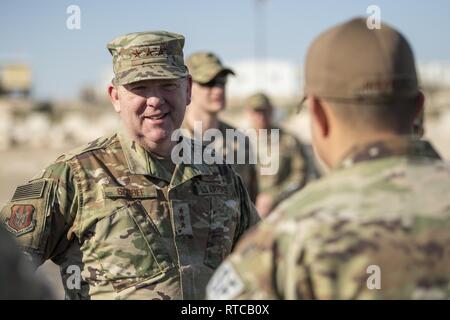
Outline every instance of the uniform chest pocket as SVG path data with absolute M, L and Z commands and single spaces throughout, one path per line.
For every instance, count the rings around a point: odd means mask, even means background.
M 120 291 L 133 285 L 141 281 L 155 277 L 164 273 L 174 265 L 165 247 L 160 235 L 145 210 L 140 201 L 133 201 L 117 209 L 109 215 L 98 221 L 95 226 L 95 234 L 91 242 L 92 246 L 91 251 L 97 258 L 106 281 L 110 281 L 116 290 Z
M 211 197 L 211 207 L 210 216 L 209 231 L 205 255 L 204 264 L 214 269 L 216 269 L 223 260 L 230 254 L 233 247 L 235 234 L 236 232 L 239 219 L 239 210 L 238 203 L 234 198 L 216 197 Z

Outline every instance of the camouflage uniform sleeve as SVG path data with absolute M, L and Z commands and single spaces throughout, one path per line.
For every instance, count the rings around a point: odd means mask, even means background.
M 289 168 L 280 168 L 280 170 L 288 170 L 287 178 L 283 182 L 281 185 L 274 187 L 277 190 L 272 190 L 274 194 L 278 194 L 281 198 L 286 194 L 291 194 L 294 190 L 298 190 L 303 187 L 306 183 L 307 177 L 307 164 L 305 152 L 302 147 L 299 141 L 294 137 L 289 137 L 288 143 L 284 147 L 283 152 L 287 152 L 291 159 Z M 274 199 L 275 203 L 279 199 Z
M 214 300 L 236 300 L 240 299 L 261 300 L 279 299 L 276 286 L 274 284 L 276 275 L 275 252 L 275 240 L 268 218 L 262 222 L 255 228 L 251 230 L 241 239 L 236 248 L 218 268 L 209 282 L 207 288 L 207 299 Z
M 39 175 L 24 185 L 17 187 L 11 199 L 2 209 L 0 213 L 0 222 L 16 239 L 20 247 L 31 259 L 36 267 L 48 259 L 53 259 L 65 251 L 70 241 L 70 230 L 78 209 L 78 203 L 77 188 L 70 167 L 64 162 L 56 162 L 47 168 Z
M 236 179 L 235 182 L 235 187 L 239 195 L 241 212 L 240 219 L 237 230 L 234 240 L 235 245 L 239 239 L 247 230 L 260 221 L 260 218 L 256 209 L 245 187 L 241 177 L 237 174 L 235 174 Z

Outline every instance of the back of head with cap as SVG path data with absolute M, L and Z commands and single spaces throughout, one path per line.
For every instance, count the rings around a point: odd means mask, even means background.
M 322 33 L 313 43 L 310 47 L 307 55 L 305 71 L 305 94 L 331 99 L 360 101 L 369 100 L 387 100 L 397 97 L 409 97 L 418 94 L 418 84 L 413 53 L 406 39 L 398 31 L 383 23 L 380 29 L 369 29 L 364 18 L 356 18 Z
M 421 94 L 419 90 L 414 57 L 411 47 L 403 35 L 388 25 L 382 24 L 380 29 L 368 29 L 365 18 L 356 18 L 328 30 L 317 37 L 313 42 L 308 51 L 305 67 L 305 96 L 313 96 L 327 101 L 333 106 L 337 116 L 356 126 L 359 122 L 363 125 L 371 125 L 386 129 L 397 129 L 402 130 L 409 126 L 417 112 L 415 101 Z

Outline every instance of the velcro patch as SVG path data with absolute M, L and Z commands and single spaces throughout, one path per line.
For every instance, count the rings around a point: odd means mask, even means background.
M 120 187 L 105 187 L 104 190 L 105 197 L 110 198 L 127 198 L 136 199 L 157 198 L 157 192 L 155 187 L 136 187 L 132 188 Z
M 10 217 L 6 220 L 5 227 L 12 233 L 17 236 L 30 232 L 35 229 L 36 223 L 34 219 L 35 206 L 28 204 L 23 204 L 21 205 L 13 205 L 11 208 L 11 212 Z
M 221 182 L 222 180 L 221 176 L 219 175 L 203 175 L 199 178 L 203 181 L 210 182 Z
M 226 185 L 215 184 L 205 183 L 202 184 L 198 183 L 200 184 L 195 184 L 194 189 L 195 194 L 202 196 L 203 195 L 230 195 L 231 193 L 228 186 Z
M 175 231 L 177 236 L 186 235 L 193 235 L 193 232 L 190 217 L 190 212 L 189 205 L 188 203 L 180 202 L 173 202 L 172 204 L 175 223 Z
M 11 200 L 12 202 L 22 200 L 40 198 L 42 197 L 45 186 L 46 181 L 44 180 L 40 180 L 40 181 L 29 183 L 25 185 L 19 186 L 17 187 Z
M 220 265 L 211 279 L 207 287 L 207 298 L 214 300 L 228 300 L 233 299 L 244 291 L 244 284 L 243 282 L 231 263 L 226 261 Z

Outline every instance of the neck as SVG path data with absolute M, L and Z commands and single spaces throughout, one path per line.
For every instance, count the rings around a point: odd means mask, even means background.
M 171 157 L 171 153 L 173 148 L 177 142 L 175 141 L 166 141 L 162 143 L 154 144 L 156 143 L 147 143 L 144 141 L 138 139 L 138 143 L 147 151 L 157 156 L 158 157 L 165 158 L 169 158 Z
M 173 141 L 169 138 L 162 142 L 157 143 L 149 141 L 146 141 L 144 136 L 135 133 L 130 130 L 122 123 L 119 130 L 121 134 L 125 135 L 128 139 L 132 140 L 145 150 L 149 152 L 158 156 L 166 158 L 171 156 L 172 149 L 177 143 L 177 141 Z
M 219 123 L 218 118 L 216 113 L 207 112 L 203 110 L 197 106 L 191 104 L 187 110 L 185 117 L 185 121 L 190 129 L 193 130 L 195 121 L 201 121 L 202 125 L 202 131 L 210 129 L 214 129 L 219 127 Z
M 367 132 L 361 136 L 361 133 L 355 132 L 351 133 L 347 133 L 334 140 L 331 144 L 334 151 L 330 158 L 331 166 L 334 167 L 340 163 L 343 159 L 349 153 L 351 149 L 357 146 L 361 146 L 368 145 L 375 142 L 395 139 L 400 137 L 399 133 L 391 132 Z
M 269 133 L 270 131 L 270 130 L 274 128 L 274 126 L 270 123 L 263 125 L 257 125 L 253 126 L 254 129 L 258 130 L 267 129 Z

